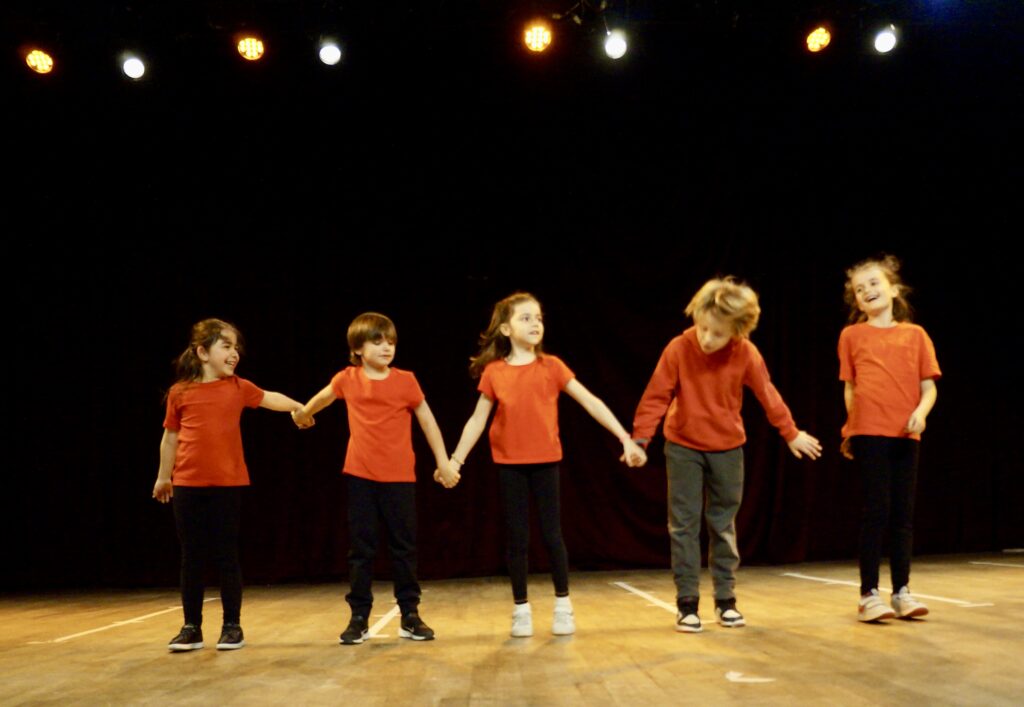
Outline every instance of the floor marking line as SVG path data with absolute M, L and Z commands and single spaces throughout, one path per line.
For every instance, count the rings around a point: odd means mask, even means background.
M 396 605 L 386 613 L 376 622 L 369 629 L 365 638 L 372 638 L 377 636 L 379 631 L 385 627 L 400 611 L 400 607 Z
M 736 671 L 730 671 L 725 674 L 725 678 L 729 681 L 735 683 L 769 683 L 777 681 L 773 678 L 749 677 L 743 673 Z
M 913 592 L 914 596 L 952 604 L 965 608 L 988 607 L 996 606 L 992 603 L 981 603 Z M 858 582 L 829 579 L 796 573 L 782 573 L 781 576 L 790 577 L 814 581 L 828 585 L 837 585 L 850 586 L 859 588 L 860 584 Z M 879 590 L 892 594 L 892 589 L 884 587 L 879 587 Z
M 640 590 L 625 582 L 611 582 L 610 584 L 617 586 L 623 589 L 649 601 L 652 605 L 666 610 L 674 614 L 677 613 L 677 607 L 666 602 L 660 600 L 647 593 Z
M 172 612 L 179 611 L 183 608 L 179 605 L 131 619 L 117 621 L 107 625 L 54 639 L 42 641 L 32 641 L 27 643 L 35 645 L 50 643 L 60 643 L 80 637 L 104 631 L 125 625 L 139 623 L 150 618 Z M 216 600 L 215 598 L 204 599 L 204 603 Z
M 969 564 L 976 565 L 995 566 L 999 567 L 1003 567 L 1024 568 L 1024 564 L 1006 563 L 993 562 L 977 561 L 970 561 Z

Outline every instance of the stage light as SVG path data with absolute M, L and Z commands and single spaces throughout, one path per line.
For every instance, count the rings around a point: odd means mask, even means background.
M 530 51 L 537 52 L 542 52 L 548 48 L 552 41 L 552 33 L 548 25 L 542 22 L 534 22 L 526 27 L 524 34 L 524 43 Z
M 37 49 L 32 49 L 26 56 L 26 64 L 35 72 L 41 74 L 48 74 L 54 69 L 54 61 L 52 57 L 44 51 Z
M 895 26 L 891 24 L 877 33 L 874 40 L 874 47 L 877 52 L 882 53 L 888 53 L 896 46 L 897 42 L 896 30 Z
M 239 40 L 237 47 L 239 54 L 245 59 L 249 61 L 257 61 L 264 55 L 264 44 L 259 38 L 252 36 L 247 36 Z
M 134 56 L 128 56 L 123 63 L 122 68 L 125 75 L 132 79 L 136 80 L 142 77 L 145 72 L 145 66 L 142 60 Z
M 612 59 L 619 59 L 627 52 L 627 43 L 625 34 L 618 29 L 608 32 L 604 47 L 607 55 Z
M 324 64 L 331 66 L 338 64 L 341 58 L 341 49 L 336 43 L 330 42 L 326 42 L 320 46 L 319 57 Z
M 828 29 L 822 26 L 819 26 L 807 35 L 806 42 L 807 47 L 810 52 L 816 53 L 826 48 L 830 43 L 831 39 L 831 35 Z

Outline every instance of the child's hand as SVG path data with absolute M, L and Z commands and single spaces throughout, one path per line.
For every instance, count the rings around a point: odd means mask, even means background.
M 623 454 L 619 460 L 625 462 L 630 468 L 640 467 L 646 464 L 647 460 L 646 450 L 631 439 L 623 442 Z
M 926 417 L 915 410 L 911 415 L 905 428 L 905 432 L 913 434 L 919 434 L 923 433 L 926 427 Z
M 158 478 L 153 489 L 152 497 L 162 503 L 166 503 L 170 501 L 173 495 L 173 488 L 172 481 L 169 479 L 165 480 Z
M 312 415 L 307 414 L 304 408 L 299 408 L 291 411 L 292 418 L 296 425 L 300 429 L 307 429 L 315 425 L 315 421 Z
M 850 460 L 854 459 L 851 442 L 850 438 L 844 438 L 842 442 L 839 450 L 842 456 Z
M 442 467 L 439 467 L 435 470 L 433 478 L 445 488 L 450 489 L 457 485 L 461 477 L 460 473 L 451 468 L 451 464 L 446 464 Z
M 812 459 L 816 459 L 820 457 L 822 448 L 818 440 L 806 432 L 801 430 L 798 433 L 797 437 L 788 444 L 790 451 L 799 459 L 805 455 Z

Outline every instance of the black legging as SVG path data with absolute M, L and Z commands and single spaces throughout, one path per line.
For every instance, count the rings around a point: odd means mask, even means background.
M 499 465 L 500 488 L 506 528 L 506 557 L 513 590 L 513 596 L 516 603 L 527 602 L 528 547 L 529 543 L 529 501 L 531 494 L 536 502 L 543 540 L 551 560 L 553 581 L 556 596 L 568 596 L 568 556 L 561 532 L 560 515 L 559 472 L 557 464 L 535 464 L 531 465 Z
M 241 487 L 194 487 L 174 486 L 172 502 L 181 549 L 181 591 L 185 622 L 201 627 L 205 580 L 205 571 L 208 561 L 213 560 L 219 569 L 221 597 L 223 609 L 223 623 L 239 624 L 242 598 L 242 579 L 238 549 L 240 518 Z

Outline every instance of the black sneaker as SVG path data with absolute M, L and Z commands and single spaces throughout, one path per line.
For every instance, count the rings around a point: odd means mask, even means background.
M 702 628 L 701 621 L 698 614 L 698 609 L 699 597 L 684 597 L 677 599 L 677 605 L 678 611 L 675 629 L 679 632 L 697 633 L 702 632 Z
M 399 630 L 399 636 L 405 638 L 409 638 L 417 641 L 434 640 L 434 631 L 423 622 L 417 613 L 412 613 L 403 616 Z
M 716 607 L 715 612 L 718 623 L 724 627 L 741 627 L 745 625 L 745 621 L 743 616 L 736 608 L 736 600 L 734 598 L 725 600 L 716 600 Z
M 345 630 L 340 635 L 339 642 L 345 645 L 362 644 L 368 631 L 368 626 L 366 618 L 359 616 L 353 616 Z
M 224 624 L 220 638 L 216 646 L 217 650 L 233 650 L 238 649 L 244 646 L 245 642 L 242 629 L 239 624 Z
M 179 652 L 196 650 L 204 647 L 203 638 L 201 628 L 193 624 L 185 624 L 177 635 L 169 642 L 168 649 L 173 652 Z

